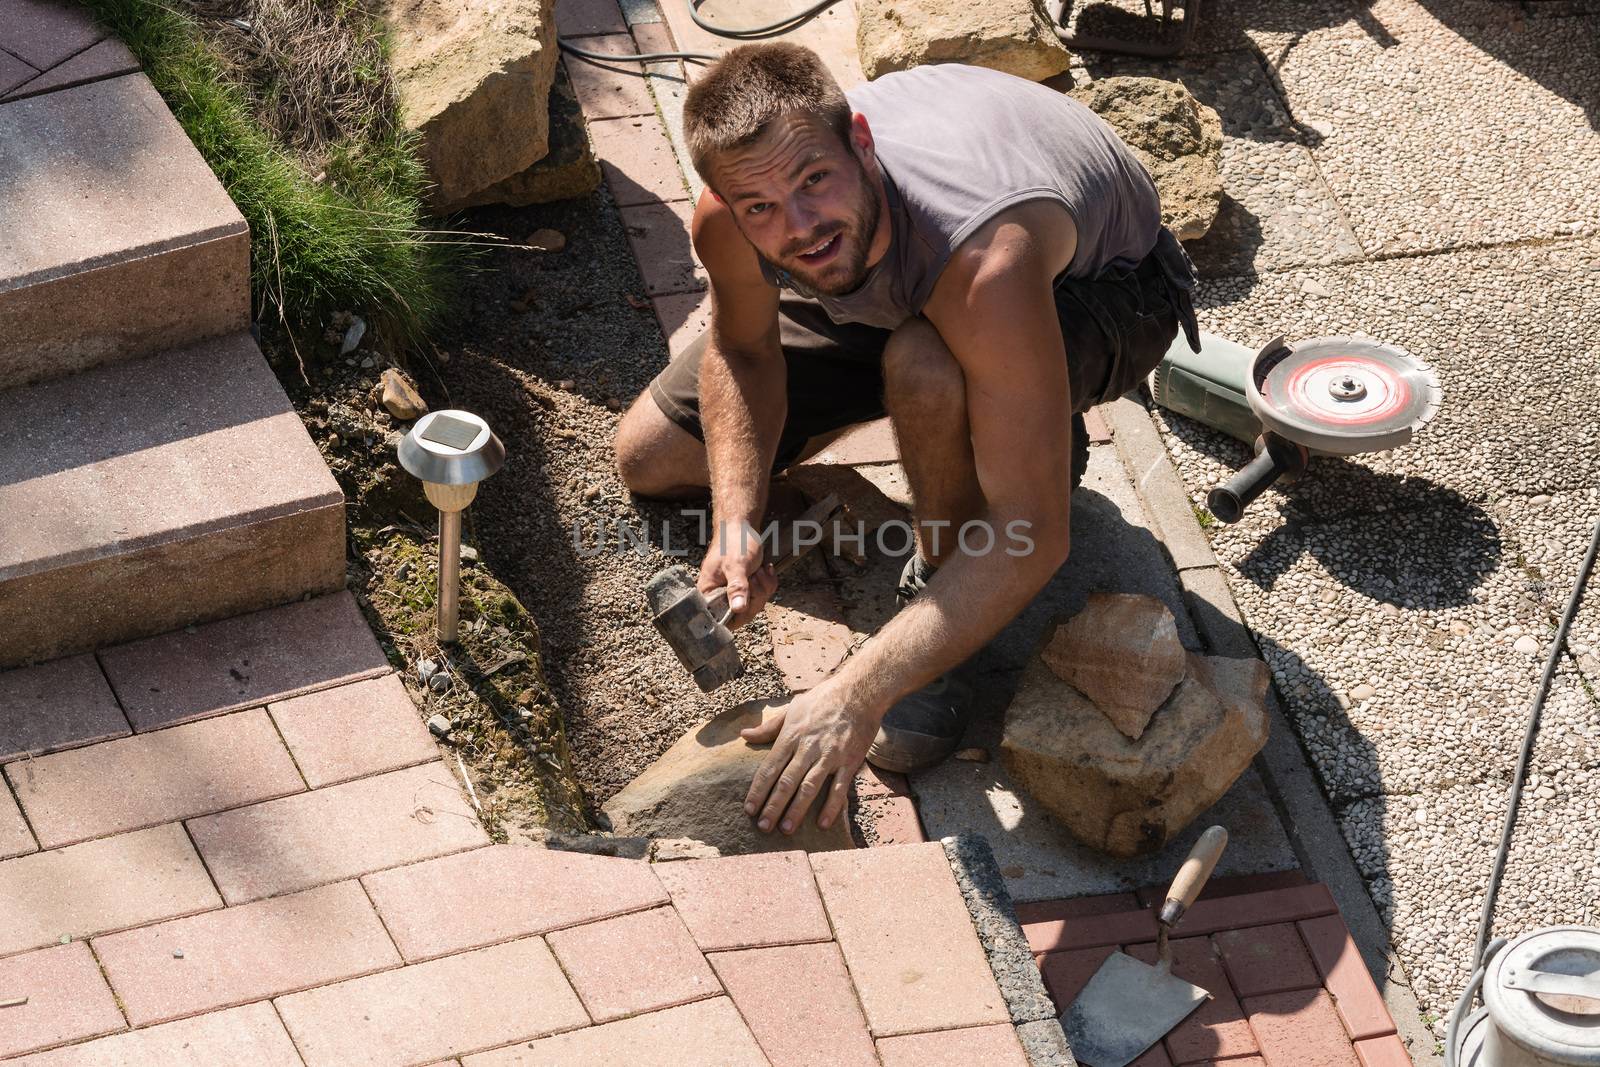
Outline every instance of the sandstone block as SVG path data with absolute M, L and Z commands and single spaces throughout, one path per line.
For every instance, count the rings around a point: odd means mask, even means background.
M 1139 740 L 1154 712 L 1170 697 L 1187 670 L 1187 657 L 1170 610 L 1156 597 L 1129 594 L 1092 593 L 1082 611 L 1057 628 L 1040 655 L 1054 673 L 1090 699 L 1128 739 Z
M 1214 222 L 1223 196 L 1220 169 L 1222 130 L 1217 111 L 1197 101 L 1181 83 L 1146 77 L 1112 77 L 1099 79 L 1068 92 L 1110 124 L 1151 173 L 1160 194 L 1164 224 L 1185 242 L 1203 236 Z
M 953 62 L 983 66 L 1037 81 L 1059 74 L 1069 66 L 1070 55 L 1052 28 L 1040 0 L 989 0 L 983 4 L 962 0 L 857 0 L 857 45 L 862 69 L 867 79 L 928 63 Z
M 740 739 L 739 731 L 760 724 L 780 701 L 751 701 L 729 710 L 682 737 L 645 771 L 603 806 L 616 834 L 671 838 L 690 838 L 712 845 L 725 855 L 801 849 L 810 852 L 853 848 L 847 819 L 841 818 L 827 831 L 815 824 L 819 803 L 793 835 L 760 832 L 742 809 L 751 781 L 771 746 L 753 746 Z
M 392 37 L 391 59 L 404 124 L 422 135 L 424 157 L 435 184 L 432 200 L 439 211 L 452 211 L 496 183 L 523 172 L 548 152 L 548 101 L 558 59 L 552 3 L 547 0 L 390 0 L 384 16 Z
M 1001 750 L 1004 763 L 1020 785 L 1079 841 L 1115 856 L 1127 857 L 1156 851 L 1229 789 L 1266 741 L 1268 722 L 1265 700 L 1269 674 L 1261 661 L 1189 655 L 1187 673 L 1137 741 L 1125 736 L 1095 704 L 1060 678 L 1038 657 L 1029 664 L 1006 718 Z

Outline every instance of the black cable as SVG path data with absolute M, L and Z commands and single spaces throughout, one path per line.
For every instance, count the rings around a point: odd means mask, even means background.
M 1570 626 L 1575 616 L 1590 574 L 1600 551 L 1600 522 L 1597 521 L 1588 551 L 1583 561 L 1546 661 L 1543 672 L 1528 718 L 1523 742 L 1508 799 L 1508 806 L 1495 859 L 1486 891 L 1470 970 L 1475 972 L 1482 966 L 1492 924 L 1494 908 L 1507 861 L 1522 791 L 1537 735 L 1542 712 Z
M 840 0 L 820 0 L 777 21 L 762 26 L 744 27 L 725 27 L 703 17 L 698 9 L 703 0 L 684 0 L 691 18 L 695 24 L 713 35 L 735 40 L 755 40 L 790 32 L 835 4 Z M 685 51 L 614 55 L 589 51 L 572 44 L 565 38 L 558 37 L 557 42 L 561 50 L 585 59 L 598 62 L 647 62 L 681 60 L 690 60 L 712 62 L 721 57 L 710 53 Z

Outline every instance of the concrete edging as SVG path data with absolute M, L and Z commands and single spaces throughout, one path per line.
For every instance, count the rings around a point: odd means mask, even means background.
M 944 838 L 940 841 L 989 963 L 1031 1067 L 1073 1067 L 1077 1066 L 1024 934 L 990 844 L 979 835 L 963 834 Z
M 1426 1067 L 1442 1065 L 1437 1038 L 1422 1020 L 1417 1002 L 1374 903 L 1325 796 L 1287 718 L 1275 684 L 1269 690 L 1270 727 L 1267 744 L 1254 762 L 1278 810 L 1294 852 L 1308 875 L 1328 886 L 1415 1064 Z M 1130 394 L 1104 407 L 1118 452 L 1177 573 L 1191 618 L 1210 654 L 1235 658 L 1261 658 L 1175 467 L 1145 405 Z

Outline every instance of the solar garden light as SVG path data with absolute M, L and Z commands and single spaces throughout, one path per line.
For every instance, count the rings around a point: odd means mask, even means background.
M 398 459 L 405 470 L 422 480 L 426 497 L 439 511 L 438 632 L 441 643 L 452 643 L 457 639 L 461 522 L 461 513 L 475 497 L 479 482 L 498 471 L 505 461 L 505 448 L 483 419 L 466 411 L 444 410 L 426 414 L 416 422 L 398 445 Z

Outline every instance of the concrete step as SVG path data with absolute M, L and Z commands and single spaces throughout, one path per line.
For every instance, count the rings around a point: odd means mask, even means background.
M 0 312 L 0 381 L 10 388 L 244 329 L 249 321 L 249 233 L 243 218 L 143 73 L 134 73 L 0 104 Z
M 67 654 L 286 602 L 342 587 L 344 572 L 344 503 L 342 494 L 258 348 L 246 333 L 237 333 L 145 358 L 102 366 L 78 375 L 0 393 L 0 589 L 0 667 Z

